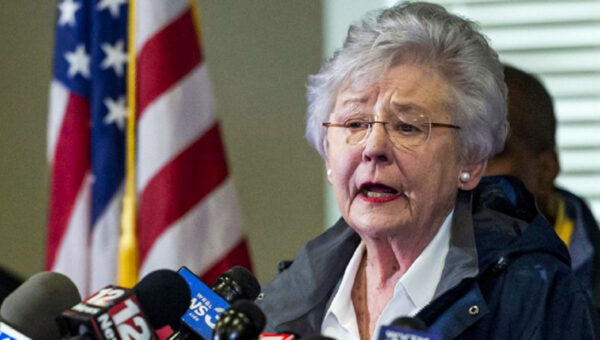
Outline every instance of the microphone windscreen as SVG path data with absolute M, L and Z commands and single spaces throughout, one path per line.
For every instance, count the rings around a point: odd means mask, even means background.
M 255 330 L 259 333 L 263 330 L 266 324 L 266 318 L 263 312 L 256 304 L 251 301 L 247 300 L 238 300 L 231 305 L 231 309 L 242 314 L 246 316 L 250 319 Z
M 150 273 L 146 276 L 134 287 L 134 291 L 145 315 L 153 329 L 159 329 L 166 325 L 177 325 L 181 316 L 187 311 L 190 305 L 191 297 L 190 289 L 184 279 L 174 271 L 162 269 Z
M 70 279 L 64 275 L 54 272 L 41 272 L 32 276 L 22 284 L 5 299 L 0 307 L 0 318 L 11 326 L 33 339 L 54 339 L 58 340 L 62 338 L 61 331 L 56 319 L 65 310 L 80 302 L 81 298 L 76 287 Z
M 254 340 L 259 339 L 260 334 L 266 323 L 266 319 L 264 314 L 256 304 L 248 300 L 237 300 L 232 304 L 230 308 L 221 314 L 212 332 L 211 340 Z
M 243 299 L 254 300 L 257 298 L 260 293 L 261 289 L 260 285 L 255 277 L 245 268 L 241 266 L 235 266 L 222 275 L 227 276 L 240 286 L 243 294 Z
M 411 330 L 420 331 L 424 331 L 424 332 L 428 331 L 428 329 L 425 323 L 420 319 L 412 317 L 404 316 L 402 316 L 397 318 L 389 325 L 399 327 Z

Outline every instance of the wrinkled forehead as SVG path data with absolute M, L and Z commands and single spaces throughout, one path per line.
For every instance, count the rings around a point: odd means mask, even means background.
M 375 76 L 350 78 L 341 89 L 337 96 L 333 113 L 337 115 L 366 111 L 376 115 L 397 111 L 423 113 L 435 118 L 442 118 L 441 115 L 448 116 L 449 87 L 446 81 L 437 71 L 424 65 L 416 64 L 395 66 Z

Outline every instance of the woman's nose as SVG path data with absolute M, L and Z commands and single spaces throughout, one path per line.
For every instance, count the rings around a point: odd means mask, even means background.
M 363 160 L 367 161 L 384 162 L 389 162 L 392 158 L 393 147 L 388 132 L 384 123 L 375 123 L 370 128 L 366 137 L 363 153 Z

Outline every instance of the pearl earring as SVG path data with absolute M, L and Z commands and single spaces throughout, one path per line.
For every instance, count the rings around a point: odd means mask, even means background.
M 470 173 L 466 172 L 462 172 L 460 175 L 460 180 L 461 182 L 465 182 L 469 181 L 471 177 Z
M 327 169 L 327 171 L 326 172 L 328 177 L 330 177 L 332 172 L 331 169 Z

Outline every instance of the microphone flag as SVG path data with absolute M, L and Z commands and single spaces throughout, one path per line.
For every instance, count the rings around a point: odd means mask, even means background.
M 211 339 L 214 328 L 221 314 L 227 310 L 230 306 L 228 302 L 221 297 L 205 284 L 193 273 L 189 269 L 182 267 L 178 272 L 184 279 L 189 286 L 191 294 L 191 301 L 190 308 L 183 315 L 182 320 L 183 324 L 190 329 L 201 336 L 205 339 Z
M 61 314 L 60 321 L 70 335 L 85 334 L 92 334 L 100 339 L 116 339 L 156 340 L 157 338 L 141 308 L 138 300 L 133 290 L 109 285 Z

